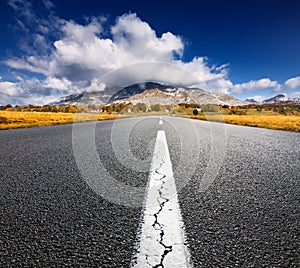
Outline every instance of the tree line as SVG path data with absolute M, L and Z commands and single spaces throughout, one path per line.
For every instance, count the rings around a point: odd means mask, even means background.
M 238 106 L 207 104 L 203 105 L 183 103 L 176 105 L 163 105 L 157 104 L 147 105 L 143 103 L 131 104 L 133 103 L 117 103 L 119 104 L 103 105 L 99 105 L 91 104 L 84 106 L 67 105 L 63 106 L 57 106 L 45 105 L 41 106 L 31 105 L 21 106 L 19 105 L 13 106 L 9 104 L 0 106 L 0 111 L 40 112 L 65 113 L 74 113 L 78 112 L 82 113 L 86 113 L 90 112 L 99 113 L 103 112 L 108 113 L 140 113 L 153 112 L 176 113 L 194 114 L 195 115 L 203 113 L 219 113 L 226 114 L 245 115 L 251 112 L 264 113 L 268 112 L 273 113 L 287 115 L 300 115 L 300 104 L 280 104 L 276 103 L 268 104 L 253 104 Z

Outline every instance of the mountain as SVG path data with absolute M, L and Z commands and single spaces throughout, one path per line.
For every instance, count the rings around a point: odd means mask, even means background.
M 144 103 L 149 106 L 153 104 L 170 105 L 175 105 L 181 103 L 187 102 L 192 103 L 196 103 L 193 99 L 189 97 L 186 93 L 182 92 L 182 94 L 179 89 L 175 92 L 171 93 L 164 92 L 156 88 L 152 88 L 154 89 L 149 89 L 139 94 L 137 94 L 129 98 L 114 101 L 113 103 L 115 104 L 120 103 L 131 103 L 133 104 Z
M 85 92 L 78 94 L 73 94 L 59 98 L 59 99 L 53 102 L 49 103 L 49 105 L 59 106 L 70 105 L 80 106 L 81 105 L 83 106 L 91 104 L 100 105 L 104 105 L 108 103 L 113 93 L 114 93 L 121 89 L 118 87 L 110 87 L 102 91 L 90 92 Z
M 131 103 L 135 104 L 140 103 L 144 103 L 149 106 L 153 104 L 171 105 L 175 105 L 180 103 L 203 104 L 213 104 L 228 105 L 232 106 L 237 105 L 245 105 L 246 103 L 231 96 L 226 94 L 213 94 L 205 91 L 201 89 L 193 88 L 176 87 L 172 87 L 168 86 L 160 89 L 156 88 L 145 90 L 142 93 L 136 94 L 128 98 L 115 98 L 120 95 L 117 93 L 114 98 L 113 104 L 122 103 Z
M 244 101 L 246 102 L 253 103 L 257 103 L 257 101 L 256 100 L 252 98 L 253 99 L 248 99 L 248 98 Z
M 196 88 L 179 87 L 161 84 L 153 82 L 148 82 L 144 83 L 140 83 L 124 87 L 109 87 L 101 91 L 80 93 L 81 94 L 75 94 L 63 97 L 54 102 L 50 103 L 52 105 L 85 105 L 92 104 L 99 105 L 123 103 L 131 103 L 135 104 L 140 103 L 144 103 L 148 105 L 156 104 L 175 105 L 181 103 L 206 104 L 216 104 L 233 106 L 249 104 L 248 102 L 242 101 L 227 94 L 222 94 L 220 93 L 216 94 L 210 93 L 202 89 Z
M 49 103 L 49 105 L 59 106 L 62 105 L 69 105 L 73 103 L 74 102 L 78 101 L 83 97 L 84 93 L 79 93 L 81 94 L 73 94 L 66 96 L 62 97 L 58 99 L 54 102 Z
M 287 96 L 283 94 L 279 94 L 275 96 L 265 100 L 263 100 L 263 103 L 273 103 L 284 102 L 289 100 Z
M 144 83 L 140 83 L 128 86 L 121 89 L 119 91 L 112 95 L 112 96 L 109 101 L 109 103 L 111 103 L 117 100 L 125 99 L 135 95 L 143 92 L 150 89 L 157 89 L 161 91 L 166 92 L 169 90 L 167 89 L 174 89 L 174 87 L 172 86 L 162 85 L 158 83 L 152 82 L 148 82 Z

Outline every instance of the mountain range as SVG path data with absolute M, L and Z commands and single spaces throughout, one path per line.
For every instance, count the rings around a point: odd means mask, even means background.
M 275 96 L 270 98 L 263 101 L 263 103 L 269 103 L 284 102 L 289 100 L 289 98 L 287 97 L 288 96 L 283 94 L 279 94 Z
M 57 101 L 50 103 L 50 105 L 56 105 L 60 106 L 65 105 L 87 105 L 91 104 L 100 105 L 116 104 L 121 103 L 133 103 L 131 104 L 144 103 L 147 105 L 157 104 L 168 105 L 174 105 L 182 103 L 203 104 L 213 104 L 235 106 L 251 104 L 257 102 L 253 99 L 247 99 L 244 101 L 227 94 L 217 93 L 211 93 L 199 88 L 191 88 L 178 86 L 164 85 L 154 82 L 146 82 L 123 87 L 106 87 L 103 91 L 87 92 L 69 95 L 58 99 Z M 276 103 L 281 102 L 292 101 L 294 100 L 288 99 L 286 95 L 280 94 L 268 99 L 264 100 L 263 103 Z
M 231 105 L 229 106 L 238 105 L 242 105 L 246 104 L 246 103 L 231 96 L 227 94 L 213 94 L 198 88 L 190 88 L 167 86 L 163 86 L 159 84 L 146 83 L 144 88 L 140 88 L 138 84 L 130 87 L 125 88 L 116 93 L 109 101 L 114 104 L 121 103 L 130 103 L 135 104 L 140 103 L 144 103 L 149 106 L 153 104 L 171 105 L 175 105 L 180 103 L 201 104 L 212 104 Z M 136 94 L 132 94 L 131 88 L 139 88 L 139 90 L 135 91 Z
M 124 87 L 112 87 L 106 88 L 102 91 L 91 92 L 87 92 L 65 96 L 58 99 L 57 101 L 50 103 L 50 105 L 86 105 L 90 104 L 101 105 L 123 103 L 128 103 L 130 102 L 134 104 L 140 103 L 144 103 L 148 105 L 155 104 L 175 105 L 181 103 L 208 104 L 217 104 L 234 106 L 237 105 L 244 105 L 248 103 L 227 94 L 218 93 L 214 94 L 198 88 L 190 88 L 178 86 L 164 85 L 154 82 L 147 82 L 145 83 L 139 83 Z

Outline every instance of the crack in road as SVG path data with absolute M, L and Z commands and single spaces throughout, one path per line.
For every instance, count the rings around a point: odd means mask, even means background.
M 178 199 L 171 161 L 168 149 L 165 133 L 164 131 L 158 131 L 157 138 L 153 155 L 147 190 L 145 197 L 145 203 L 140 227 L 138 231 L 138 242 L 135 253 L 132 260 L 132 267 L 143 268 L 165 268 L 174 267 L 183 268 L 192 267 L 189 261 L 189 253 L 186 246 Z
M 164 207 L 167 202 L 169 202 L 169 199 L 164 197 L 163 198 L 163 193 L 162 191 L 164 187 L 166 175 L 162 173 L 158 172 L 158 170 L 162 167 L 165 162 L 163 159 L 162 159 L 160 167 L 155 170 L 155 173 L 161 175 L 162 177 L 158 180 L 161 181 L 161 185 L 160 189 L 158 189 L 159 196 L 157 199 L 157 200 L 159 204 L 159 208 L 158 212 L 154 214 L 155 220 L 152 226 L 155 230 L 157 230 L 156 226 L 158 226 L 160 233 L 160 240 L 158 241 L 165 249 L 162 255 L 161 256 L 160 263 L 153 266 L 153 268 L 157 268 L 161 267 L 164 268 L 163 262 L 168 253 L 172 252 L 172 246 L 169 246 L 165 245 L 163 241 L 164 237 L 164 233 L 163 226 L 159 223 L 158 219 L 158 215 L 160 214 Z M 165 201 L 161 202 L 160 198 L 164 200 Z

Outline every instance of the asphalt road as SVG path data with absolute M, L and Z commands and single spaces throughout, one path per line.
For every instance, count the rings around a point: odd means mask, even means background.
M 165 130 L 176 182 L 179 201 L 193 267 L 300 267 L 299 236 L 299 203 L 300 175 L 299 154 L 300 135 L 296 133 L 245 127 L 168 117 L 163 117 L 164 125 L 158 125 L 159 117 L 148 117 L 90 123 L 76 124 L 76 129 L 69 125 L 0 131 L 0 267 L 129 267 L 133 256 L 143 203 L 143 191 L 146 187 L 157 131 Z M 96 182 L 103 181 L 106 185 L 91 185 L 92 177 Z M 107 178 L 113 178 L 115 182 L 107 183 Z M 136 191 L 128 193 L 128 189 L 140 189 Z M 98 156 L 92 154 L 93 147 Z M 100 174 L 92 174 L 100 169 Z

